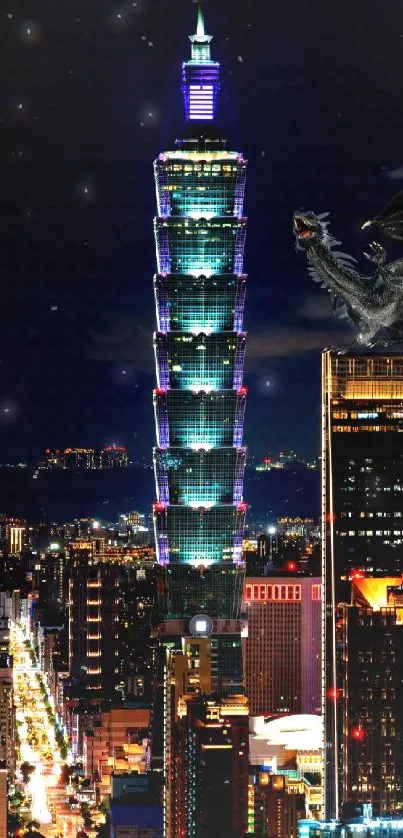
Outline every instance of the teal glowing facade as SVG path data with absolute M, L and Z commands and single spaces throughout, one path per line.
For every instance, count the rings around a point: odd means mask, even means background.
M 242 215 L 247 163 L 240 153 L 228 151 L 215 126 L 220 67 L 210 56 L 211 37 L 205 34 L 201 13 L 196 36 L 191 36 L 192 58 L 182 66 L 182 82 L 188 139 L 178 140 L 174 149 L 160 154 L 154 165 L 158 213 L 154 223 L 158 270 L 154 282 L 157 316 L 157 330 L 154 339 L 158 384 L 154 396 L 158 446 L 154 452 L 157 499 L 153 507 L 158 561 L 161 568 L 160 590 L 164 622 L 173 629 L 174 621 L 187 621 L 196 614 L 207 614 L 214 622 L 216 636 L 227 621 L 227 638 L 213 641 L 217 658 L 223 661 L 220 679 L 228 666 L 230 645 L 235 651 L 224 691 L 242 691 L 240 637 L 230 635 L 240 615 L 243 580 L 242 544 L 246 507 L 243 501 L 243 480 L 246 454 L 242 441 L 246 391 L 242 384 L 246 336 L 242 329 L 246 282 L 242 267 L 247 219 Z

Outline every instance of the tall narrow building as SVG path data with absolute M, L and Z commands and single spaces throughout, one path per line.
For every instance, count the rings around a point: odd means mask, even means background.
M 325 724 L 325 817 L 338 817 L 343 803 L 352 798 L 358 802 L 372 802 L 376 814 L 402 808 L 401 789 L 389 779 L 401 763 L 401 735 L 403 716 L 392 681 L 395 676 L 392 664 L 400 635 L 394 602 L 379 594 L 382 580 L 390 577 L 397 584 L 403 573 L 402 441 L 403 423 L 403 355 L 396 348 L 374 350 L 331 350 L 323 352 L 322 373 L 323 468 L 323 577 L 324 601 L 323 709 Z M 368 599 L 354 597 L 354 580 L 365 579 Z M 396 653 L 396 673 L 400 671 Z
M 70 559 L 69 598 L 69 672 L 78 694 L 93 699 L 115 699 L 117 687 L 120 680 L 119 657 L 119 609 L 121 605 L 119 568 L 117 564 L 99 562 L 93 551 L 92 542 L 73 542 L 69 549 Z
M 154 224 L 158 272 L 154 280 L 157 314 L 155 345 L 158 384 L 154 395 L 158 444 L 154 452 L 157 497 L 154 514 L 158 561 L 161 569 L 160 590 L 163 620 L 161 634 L 179 638 L 188 632 L 189 619 L 201 614 L 211 633 L 215 691 L 221 695 L 243 692 L 240 616 L 244 570 L 241 551 L 246 506 L 242 499 L 245 450 L 242 446 L 243 421 L 246 391 L 243 385 L 245 334 L 242 329 L 246 278 L 243 272 L 243 256 L 246 228 L 243 206 L 247 162 L 239 152 L 229 151 L 217 125 L 219 64 L 211 59 L 210 44 L 212 39 L 205 31 L 203 16 L 199 9 L 197 33 L 191 37 L 191 59 L 182 65 L 182 84 L 186 121 L 182 139 L 177 140 L 173 150 L 161 153 L 154 164 L 158 210 Z
M 208 838 L 216 834 L 223 838 L 237 838 L 246 831 L 248 780 L 248 706 L 246 696 L 237 695 L 222 698 L 212 695 L 212 669 L 211 640 L 205 637 L 183 637 L 181 651 L 169 650 L 167 657 L 165 708 L 166 775 L 165 796 L 165 837 Z M 217 799 L 221 803 L 217 810 Z
M 243 273 L 243 255 L 246 229 L 243 205 L 247 163 L 239 152 L 229 151 L 217 123 L 219 64 L 211 59 L 211 37 L 206 32 L 200 7 L 196 34 L 191 37 L 191 58 L 181 66 L 186 125 L 173 150 L 161 153 L 155 163 L 158 215 L 154 223 L 158 272 L 154 280 L 158 326 L 154 339 L 157 369 L 157 386 L 154 397 L 158 441 L 154 453 L 157 499 L 153 507 L 159 575 L 161 649 L 166 648 L 164 700 L 165 837 L 208 838 L 214 822 L 223 838 L 236 838 L 245 830 L 248 746 L 247 725 L 248 708 L 244 693 L 240 620 L 244 573 L 242 545 L 246 505 L 243 501 L 243 479 L 246 453 L 242 441 L 246 391 L 243 385 L 245 334 L 242 329 L 246 279 Z M 177 684 L 176 654 L 189 660 L 191 676 Z M 207 677 L 202 676 L 195 646 L 202 640 L 208 652 Z M 225 801 L 225 812 L 217 813 L 217 789 Z

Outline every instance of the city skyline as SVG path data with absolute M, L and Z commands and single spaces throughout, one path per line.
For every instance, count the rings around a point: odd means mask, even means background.
M 2 468 L 0 537 L 0 798 L 7 800 L 7 824 L 0 822 L 0 838 L 120 837 L 128 829 L 151 838 L 292 838 L 344 833 L 403 834 L 403 666 L 402 495 L 403 363 L 399 307 L 401 264 L 363 232 L 403 177 L 402 160 L 389 161 L 399 143 L 385 132 L 387 72 L 367 99 L 387 30 L 373 18 L 341 20 L 342 6 L 329 12 L 315 0 L 288 20 L 293 0 L 253 18 L 261 0 L 244 9 L 225 0 L 179 0 L 168 19 L 169 0 L 138 0 L 117 6 L 101 0 L 96 10 L 64 10 L 54 19 L 4 17 L 18 44 L 10 91 L 30 66 L 32 98 L 15 89 L 3 122 L 12 145 L 10 171 L 5 166 L 4 241 L 4 330 L 0 329 L 0 432 L 10 461 L 16 446 L 46 450 L 41 464 Z M 326 197 L 334 211 L 330 229 L 377 265 L 373 281 L 355 271 L 327 228 Z M 306 249 L 311 278 L 322 279 L 335 298 L 314 291 L 294 251 Z M 400 195 L 378 216 L 383 225 L 403 214 Z M 153 471 L 128 459 L 133 448 L 153 454 Z M 389 44 L 383 61 L 400 68 L 399 51 Z M 254 444 L 246 488 L 244 482 L 248 440 Z M 335 318 L 344 299 L 351 323 Z M 62 20 L 66 52 L 56 51 Z M 365 124 L 368 141 L 358 145 L 357 132 Z M 133 133 L 133 86 L 139 111 Z M 134 31 L 140 44 L 134 62 L 131 51 Z M 389 333 L 374 344 L 380 321 Z M 55 65 L 65 73 L 64 82 L 51 72 Z M 376 159 L 378 176 L 367 186 Z M 339 48 L 347 30 L 352 43 Z M 2 401 L 1 387 L 15 391 Z M 58 447 L 69 432 L 70 447 Z
M 149 1 L 120 9 L 103 2 L 88 6 L 87 13 L 64 9 L 53 19 L 40 3 L 26 18 L 6 14 L 3 24 L 4 58 L 10 82 L 2 91 L 4 151 L 2 175 L 9 204 L 2 203 L 5 225 L 1 248 L 4 270 L 4 312 L 14 307 L 18 292 L 18 341 L 9 318 L 4 315 L 0 351 L 0 411 L 3 446 L 18 459 L 30 457 L 36 448 L 57 447 L 61 436 L 68 443 L 72 425 L 80 431 L 71 444 L 91 445 L 117 436 L 131 449 L 151 450 L 152 416 L 148 396 L 153 377 L 153 361 L 148 338 L 152 330 L 152 300 L 147 280 L 153 245 L 146 221 L 153 210 L 150 159 L 171 137 L 180 112 L 175 93 L 180 71 L 175 60 L 194 16 L 195 6 L 186 0 L 169 9 L 170 33 L 165 32 L 164 0 L 160 14 Z M 246 14 L 238 15 L 238 5 L 218 0 L 206 8 L 216 39 L 216 51 L 224 69 L 224 121 L 251 164 L 247 212 L 254 221 L 246 267 L 251 275 L 262 277 L 252 289 L 246 326 L 251 335 L 246 362 L 250 414 L 245 441 L 262 457 L 266 448 L 300 448 L 311 458 L 318 453 L 317 437 L 320 424 L 319 350 L 323 345 L 347 338 L 343 325 L 330 322 L 331 307 L 311 285 L 302 265 L 294 256 L 291 223 L 292 210 L 304 203 L 320 211 L 332 208 L 332 230 L 360 257 L 368 239 L 358 229 L 398 188 L 401 171 L 399 131 L 385 131 L 390 111 L 400 120 L 396 75 L 402 43 L 392 27 L 394 3 L 377 30 L 379 4 L 346 6 L 325 10 L 318 1 L 298 10 L 288 2 L 269 10 L 253 0 Z M 352 30 L 359 29 L 360 38 L 353 50 L 342 22 L 348 12 Z M 93 96 L 97 79 L 105 86 L 105 101 L 100 105 Z M 365 124 L 366 143 L 352 143 L 352 136 L 361 136 Z M 103 392 L 113 393 L 113 398 L 103 400 Z M 162 84 L 160 65 L 167 70 Z M 340 33 L 332 41 L 326 33 Z

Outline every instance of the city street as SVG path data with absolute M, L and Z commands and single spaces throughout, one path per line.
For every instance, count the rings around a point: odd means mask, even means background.
M 11 627 L 11 650 L 14 661 L 13 675 L 14 681 L 14 696 L 16 711 L 16 725 L 20 742 L 17 770 L 17 782 L 21 765 L 27 763 L 35 769 L 30 773 L 26 787 L 32 818 L 41 824 L 41 832 L 49 838 L 53 838 L 58 835 L 68 838 L 75 838 L 77 832 L 82 826 L 81 815 L 70 810 L 65 787 L 60 783 L 63 760 L 56 740 L 54 725 L 49 719 L 39 677 L 39 670 L 30 650 L 26 648 L 25 637 L 21 628 L 15 622 Z

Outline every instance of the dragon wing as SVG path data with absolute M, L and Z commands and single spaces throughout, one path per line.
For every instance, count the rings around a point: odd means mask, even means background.
M 374 219 L 365 223 L 362 227 L 374 226 L 387 237 L 399 242 L 403 242 L 403 192 L 401 192 L 393 198 Z

